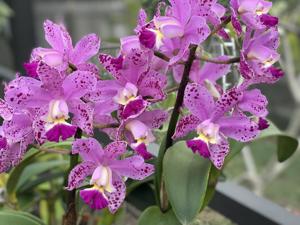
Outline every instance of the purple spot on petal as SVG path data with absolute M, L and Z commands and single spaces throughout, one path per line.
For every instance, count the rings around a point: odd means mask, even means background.
M 192 140 L 186 141 L 187 146 L 192 149 L 193 152 L 195 153 L 199 153 L 202 157 L 207 158 L 211 157 L 210 156 L 210 154 L 209 149 L 207 144 L 201 140 L 194 140 L 196 139 Z
M 2 137 L 0 137 L 0 149 L 4 149 L 7 145 L 7 141 L 6 138 Z
M 99 210 L 107 207 L 108 205 L 108 201 L 101 192 L 97 191 L 99 190 L 85 189 L 87 190 L 81 190 L 80 192 L 80 196 L 86 204 L 87 204 L 93 209 Z

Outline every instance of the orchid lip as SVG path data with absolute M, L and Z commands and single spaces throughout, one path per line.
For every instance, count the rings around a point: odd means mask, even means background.
M 220 142 L 221 138 L 219 131 L 220 128 L 219 125 L 213 123 L 208 120 L 206 120 L 197 127 L 198 138 L 197 139 L 201 140 L 208 144 L 208 143 L 213 144 L 217 144 Z
M 100 165 L 95 170 L 92 176 L 90 183 L 92 185 L 94 185 L 94 188 L 104 193 L 105 191 L 111 193 L 115 191 L 115 189 L 112 183 L 112 170 L 108 167 L 107 167 Z
M 113 99 L 115 102 L 121 105 L 126 105 L 131 101 L 135 99 L 137 97 L 138 91 L 137 87 L 133 84 L 129 82 L 128 82 L 123 89 L 121 89 L 118 93 Z

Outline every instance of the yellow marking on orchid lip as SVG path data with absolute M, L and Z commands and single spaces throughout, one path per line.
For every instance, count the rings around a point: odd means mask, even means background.
M 217 140 L 213 137 L 208 137 L 210 136 L 203 134 L 205 133 L 200 133 L 198 137 L 200 139 L 206 143 L 209 144 L 207 143 L 213 144 L 217 144 Z
M 256 12 L 257 15 L 260 16 L 264 14 L 265 13 L 263 9 L 257 9 Z

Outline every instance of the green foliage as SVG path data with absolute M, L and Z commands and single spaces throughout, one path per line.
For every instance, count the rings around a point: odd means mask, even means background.
M 183 225 L 191 223 L 202 207 L 205 197 L 211 165 L 210 161 L 192 152 L 186 145 L 185 141 L 181 141 L 169 148 L 165 156 L 163 164 L 163 175 L 169 200 L 172 206 L 173 210 L 177 217 Z
M 172 210 L 167 211 L 169 212 L 163 213 L 161 212 L 159 208 L 160 207 L 154 206 L 147 208 L 142 214 L 139 219 L 138 224 L 139 225 L 181 225 L 181 224 L 177 219 L 175 215 Z
M 29 164 L 33 162 L 35 158 L 39 153 L 37 150 L 33 149 L 31 149 L 28 153 L 24 160 L 16 167 L 13 170 L 10 174 L 9 178 L 7 182 L 6 187 L 9 199 L 14 200 L 14 198 L 16 190 L 19 180 L 21 177 L 23 171 Z
M 0 225 L 45 225 L 40 219 L 30 214 L 25 212 L 13 211 L 0 211 Z

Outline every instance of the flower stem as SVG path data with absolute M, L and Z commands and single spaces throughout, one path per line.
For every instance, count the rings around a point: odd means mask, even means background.
M 63 217 L 63 225 L 76 225 L 77 221 L 76 201 L 76 189 L 75 189 L 71 191 L 67 191 L 66 196 L 66 203 L 67 207 L 65 215 Z M 68 179 L 68 175 L 74 167 L 78 164 L 78 160 L 79 160 L 78 154 L 74 155 L 75 154 L 70 153 L 70 166 L 65 178 L 65 186 L 67 186 Z M 74 137 L 76 138 L 74 139 L 80 139 L 82 136 L 82 130 L 79 128 L 78 128 Z
M 160 150 L 157 165 L 160 171 L 157 175 L 156 182 L 156 190 L 160 207 L 163 212 L 167 211 L 169 206 L 168 201 L 167 193 L 166 192 L 164 183 L 162 179 L 162 165 L 164 156 L 168 148 L 172 146 L 173 142 L 172 137 L 175 132 L 180 113 L 180 109 L 183 105 L 184 95 L 186 87 L 189 81 L 189 76 L 193 63 L 196 58 L 196 52 L 198 45 L 190 45 L 190 51 L 188 59 L 185 64 L 182 79 L 179 86 L 176 102 L 172 113 L 164 145 Z

